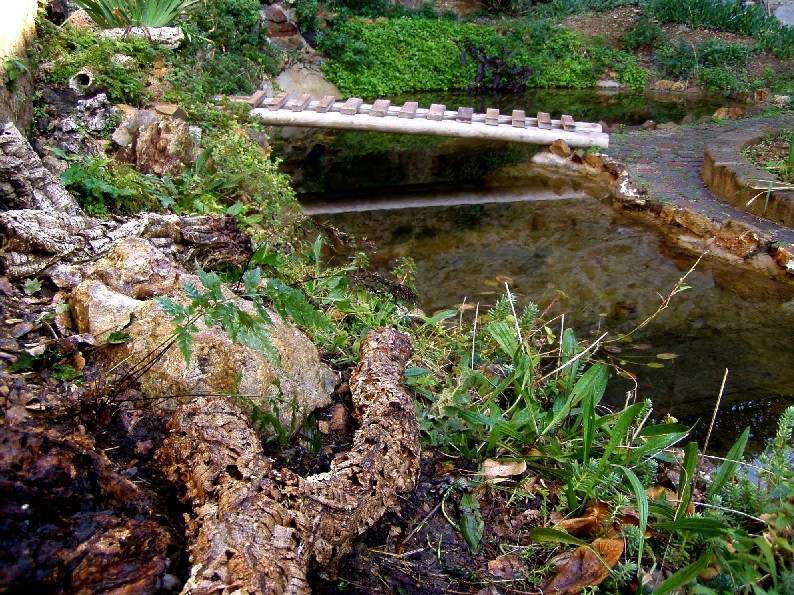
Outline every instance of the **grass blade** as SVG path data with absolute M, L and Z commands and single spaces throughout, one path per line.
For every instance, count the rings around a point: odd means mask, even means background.
M 726 483 L 734 478 L 738 467 L 738 462 L 743 456 L 748 440 L 750 432 L 749 425 L 728 452 L 723 463 L 714 478 L 709 490 L 709 494 L 719 494 Z
M 710 556 L 704 553 L 700 558 L 691 564 L 681 569 L 662 582 L 653 593 L 653 595 L 661 595 L 682 587 L 690 583 L 697 578 L 708 565 Z
M 626 478 L 630 483 L 636 499 L 639 522 L 640 544 L 638 553 L 637 566 L 638 569 L 642 567 L 642 559 L 644 548 L 644 541 L 649 512 L 649 507 L 647 495 L 643 486 L 636 474 L 625 466 L 617 466 L 621 470 Z
M 686 511 L 691 501 L 692 490 L 694 479 L 694 475 L 698 459 L 698 447 L 696 442 L 690 442 L 685 446 L 684 453 L 684 460 L 681 471 L 680 482 L 678 492 L 679 503 L 676 512 L 675 518 L 680 519 Z

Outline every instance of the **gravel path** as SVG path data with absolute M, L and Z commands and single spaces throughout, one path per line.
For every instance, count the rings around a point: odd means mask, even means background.
M 704 185 L 700 172 L 706 145 L 722 133 L 758 126 L 762 122 L 779 124 L 785 128 L 794 127 L 794 114 L 772 118 L 751 118 L 729 122 L 684 126 L 669 130 L 635 131 L 611 136 L 608 154 L 625 165 L 633 182 L 642 188 L 646 188 L 651 199 L 680 207 L 687 207 L 718 222 L 729 219 L 753 225 L 769 235 L 777 241 L 794 245 L 794 230 L 757 217 L 723 202 L 712 194 Z

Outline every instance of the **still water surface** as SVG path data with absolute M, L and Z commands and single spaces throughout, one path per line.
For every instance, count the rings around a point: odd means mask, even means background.
M 613 211 L 602 191 L 576 179 L 547 179 L 544 173 L 525 175 L 520 187 L 500 188 L 488 181 L 491 172 L 500 168 L 530 168 L 525 147 L 469 144 L 465 141 L 328 132 L 307 137 L 302 132 L 286 142 L 294 149 L 285 162 L 305 195 L 302 201 L 307 212 L 353 235 L 365 236 L 378 247 L 369 260 L 384 271 L 405 255 L 416 261 L 420 306 L 428 313 L 466 302 L 488 307 L 502 294 L 504 276 L 521 302 L 534 301 L 542 310 L 554 301 L 550 316 L 565 315 L 565 326 L 574 328 L 579 339 L 591 340 L 608 330 L 612 338 L 628 332 L 650 316 L 697 259 L 698 254 L 686 254 L 637 220 Z M 794 284 L 779 282 L 705 258 L 687 279 L 690 289 L 674 296 L 671 306 L 627 343 L 616 343 L 598 355 L 628 369 L 639 378 L 638 398 L 651 398 L 659 418 L 667 413 L 696 426 L 695 434 L 702 443 L 726 368 L 729 374 L 717 423 L 720 430 L 711 437 L 710 452 L 724 452 L 747 424 L 751 426 L 756 448 L 774 434 L 778 414 L 794 401 Z M 610 119 L 611 97 L 591 95 L 576 112 L 581 120 Z M 543 103 L 553 101 L 553 95 L 501 100 L 500 108 L 537 109 L 558 112 Z M 606 399 L 618 407 L 633 383 L 614 374 Z M 668 112 L 648 111 L 638 98 L 634 120 L 666 121 Z M 714 107 L 666 105 L 679 119 L 695 108 L 712 112 Z M 625 109 L 616 119 L 627 122 Z M 631 105 L 624 98 L 616 103 Z

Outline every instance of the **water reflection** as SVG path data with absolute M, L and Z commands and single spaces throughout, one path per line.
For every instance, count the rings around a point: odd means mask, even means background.
M 489 197 L 457 194 L 458 205 L 451 205 L 457 195 L 444 195 L 445 205 L 385 210 L 362 200 L 358 212 L 317 215 L 348 233 L 366 236 L 379 247 L 370 262 L 385 269 L 403 255 L 416 260 L 421 306 L 429 313 L 465 301 L 489 305 L 502 293 L 496 276 L 512 278 L 511 289 L 521 301 L 533 301 L 543 308 L 554 300 L 553 315 L 565 313 L 567 326 L 573 326 L 580 338 L 596 337 L 607 329 L 612 337 L 627 332 L 651 315 L 696 258 L 672 247 L 633 220 L 625 220 L 599 199 L 574 193 L 558 193 L 553 198 L 528 188 L 522 193 L 514 189 L 509 194 L 489 193 L 492 199 L 514 200 L 519 197 L 523 202 L 484 202 Z M 639 376 L 639 396 L 653 399 L 657 414 L 669 413 L 684 421 L 708 424 L 726 367 L 730 370 L 718 424 L 724 431 L 711 438 L 714 450 L 724 449 L 745 425 L 751 424 L 757 440 L 773 435 L 778 413 L 794 400 L 794 345 L 790 342 L 794 321 L 794 287 L 705 259 L 686 281 L 691 288 L 673 298 L 672 305 L 628 343 L 612 344 L 612 353 L 601 353 Z M 609 400 L 620 405 L 631 383 L 616 376 L 610 383 Z

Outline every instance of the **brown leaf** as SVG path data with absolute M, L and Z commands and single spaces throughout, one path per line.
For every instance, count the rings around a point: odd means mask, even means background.
M 572 535 L 580 537 L 589 537 L 604 530 L 609 512 L 609 507 L 607 503 L 596 499 L 592 499 L 587 502 L 583 517 L 563 520 L 555 524 L 554 528 L 558 530 L 564 530 Z
M 506 554 L 500 556 L 495 559 L 488 562 L 488 572 L 497 579 L 514 580 L 521 577 L 524 570 L 524 566 L 519 557 L 514 554 Z
M 485 481 L 495 478 L 504 478 L 522 474 L 526 469 L 526 463 L 524 460 L 518 461 L 499 461 L 492 459 L 488 459 L 483 462 L 483 476 Z
M 598 585 L 609 576 L 611 567 L 615 565 L 622 555 L 623 551 L 623 541 L 619 539 L 596 539 L 592 544 L 592 549 L 582 546 L 571 552 L 567 552 L 556 558 L 555 563 L 558 569 L 557 574 L 543 587 L 545 592 L 554 593 L 576 593 L 585 587 Z M 599 559 L 593 549 L 600 554 L 607 566 Z
M 672 506 L 677 507 L 680 501 L 676 493 L 668 488 L 661 486 L 654 486 L 645 490 L 650 501 L 665 500 Z M 686 510 L 686 514 L 694 514 L 695 510 L 694 504 L 690 503 Z

